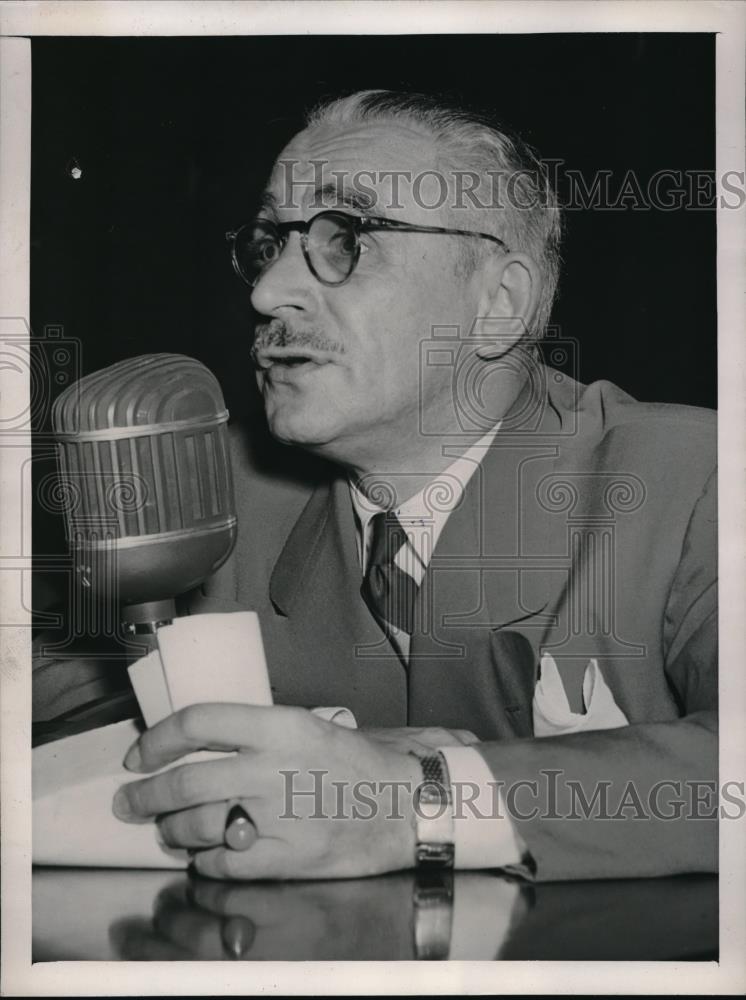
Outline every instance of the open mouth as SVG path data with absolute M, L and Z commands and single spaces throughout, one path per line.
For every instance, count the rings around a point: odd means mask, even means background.
M 323 368 L 330 361 L 327 357 L 313 353 L 306 353 L 297 349 L 289 350 L 259 352 L 255 360 L 259 369 L 270 382 L 280 383 L 289 382 L 295 382 L 297 378 L 308 375 Z
M 319 367 L 325 364 L 329 359 L 325 356 L 296 349 L 274 350 L 258 353 L 255 358 L 256 365 L 265 372 L 270 370 L 281 371 L 290 371 L 297 370 L 307 367 Z
M 312 363 L 311 359 L 307 356 L 298 354 L 299 355 L 291 355 L 272 359 L 272 363 L 290 368 L 302 366 L 303 365 Z

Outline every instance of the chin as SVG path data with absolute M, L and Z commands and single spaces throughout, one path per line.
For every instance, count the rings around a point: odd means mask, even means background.
M 274 438 L 284 444 L 293 445 L 310 449 L 322 448 L 329 440 L 329 433 L 324 431 L 317 420 L 312 420 L 306 415 L 297 413 L 289 414 L 281 412 L 268 413 L 267 418 L 270 431 Z

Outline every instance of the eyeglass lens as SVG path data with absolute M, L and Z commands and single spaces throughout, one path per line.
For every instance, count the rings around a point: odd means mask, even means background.
M 341 283 L 349 277 L 359 257 L 359 243 L 356 232 L 354 219 L 337 214 L 321 214 L 313 218 L 303 239 L 306 259 L 312 271 L 321 281 L 331 284 Z M 269 220 L 257 220 L 240 231 L 237 236 L 234 249 L 236 264 L 242 276 L 251 285 L 278 259 L 287 241 L 287 236 L 281 233 L 277 226 Z

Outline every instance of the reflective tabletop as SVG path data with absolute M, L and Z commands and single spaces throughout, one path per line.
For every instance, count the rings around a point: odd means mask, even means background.
M 718 960 L 718 877 L 699 875 L 654 879 L 530 884 L 495 872 L 457 872 L 440 886 L 424 883 L 411 871 L 367 879 L 294 882 L 217 882 L 182 872 L 149 870 L 36 867 L 33 874 L 32 957 L 34 962 L 69 960 L 275 960 L 410 960 L 428 957 L 473 960 Z M 85 706 L 74 715 L 34 726 L 35 745 L 132 716 L 132 691 Z
M 529 884 L 511 880 L 495 872 L 456 872 L 445 896 L 424 891 L 411 872 L 357 880 L 262 883 L 219 882 L 172 871 L 36 868 L 33 875 L 33 961 L 86 960 L 409 960 L 426 957 L 479 960 L 716 960 L 718 955 L 718 878 L 701 876 L 640 880 Z M 446 928 L 445 952 L 430 951 L 421 943 L 429 921 L 441 936 Z

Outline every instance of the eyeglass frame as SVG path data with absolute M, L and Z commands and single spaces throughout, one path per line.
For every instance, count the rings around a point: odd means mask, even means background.
M 242 231 L 258 222 L 265 222 L 275 227 L 279 236 L 284 238 L 280 243 L 280 253 L 284 251 L 290 232 L 298 232 L 305 261 L 312 275 L 322 284 L 328 287 L 339 287 L 347 282 L 355 271 L 361 255 L 360 235 L 364 233 L 380 231 L 456 235 L 487 239 L 499 245 L 507 255 L 511 251 L 505 242 L 494 235 L 476 231 L 419 225 L 377 216 L 358 216 L 335 209 L 329 209 L 318 213 L 309 219 L 280 223 L 267 219 L 256 219 L 243 224 L 237 230 L 226 232 L 225 237 L 231 244 L 231 259 L 233 267 L 238 276 L 250 287 L 254 288 L 263 271 L 251 283 L 243 272 L 237 258 L 236 247 L 238 237 Z M 308 244 L 308 236 L 311 226 L 318 218 L 336 216 L 352 223 L 351 228 L 356 240 L 356 248 L 349 272 L 341 281 L 330 281 L 321 277 L 312 264 Z

